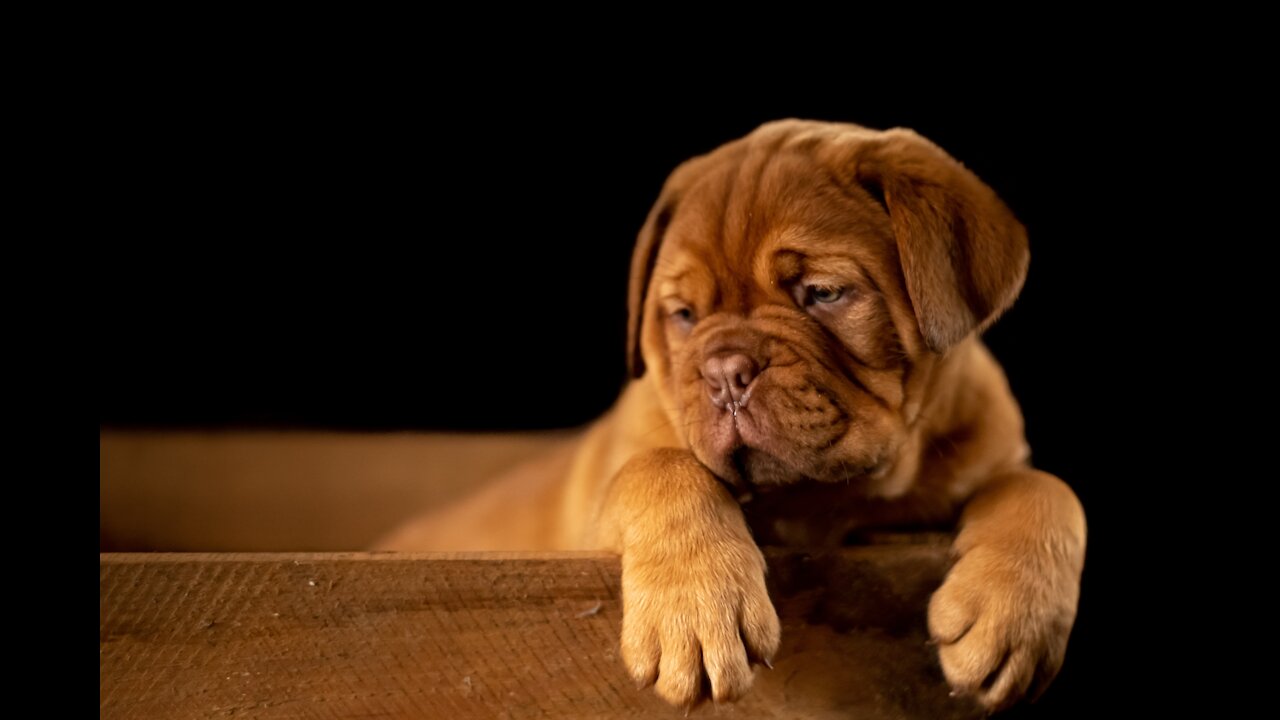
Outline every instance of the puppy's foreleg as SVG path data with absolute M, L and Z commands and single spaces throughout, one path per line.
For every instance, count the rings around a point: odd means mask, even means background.
M 1086 526 L 1082 506 L 1068 486 L 1052 475 L 1026 468 L 992 478 L 966 503 L 953 549 L 956 561 L 941 587 L 931 598 L 928 618 L 930 633 L 938 644 L 940 663 L 947 679 L 957 693 L 971 694 L 988 709 L 1003 709 L 1025 696 L 1035 697 L 1052 680 L 1060 668 L 1076 612 L 1085 547 Z
M 600 509 L 595 546 L 621 553 L 624 614 L 621 643 L 622 657 L 631 675 L 641 686 L 656 683 L 655 690 L 670 703 L 689 706 L 701 699 L 703 674 L 708 678 L 712 697 L 717 701 L 735 700 L 752 685 L 752 661 L 768 663 L 779 646 L 779 621 L 766 591 L 764 558 L 751 537 L 740 507 L 719 480 L 687 450 L 659 449 L 641 453 L 628 462 L 614 479 Z

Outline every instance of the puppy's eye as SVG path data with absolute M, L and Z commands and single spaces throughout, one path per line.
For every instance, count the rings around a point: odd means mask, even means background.
M 670 317 L 679 322 L 685 324 L 691 324 L 694 320 L 694 314 L 691 308 L 685 307 L 675 309 L 671 312 Z
M 840 300 L 844 294 L 844 288 L 838 287 L 814 286 L 807 287 L 807 297 L 811 303 L 829 304 Z

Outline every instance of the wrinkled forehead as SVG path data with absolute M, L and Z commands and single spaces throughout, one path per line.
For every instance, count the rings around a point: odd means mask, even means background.
M 887 214 L 870 196 L 858 189 L 845 188 L 829 170 L 802 151 L 783 151 L 761 156 L 746 155 L 729 158 L 712 166 L 685 191 L 673 214 L 656 263 L 654 281 L 667 284 L 690 277 L 718 287 L 750 281 L 764 288 L 821 265 L 828 272 L 864 273 L 891 266 L 897 258 Z

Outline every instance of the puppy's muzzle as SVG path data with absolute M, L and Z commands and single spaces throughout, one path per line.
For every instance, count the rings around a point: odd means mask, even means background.
M 743 352 L 730 351 L 711 355 L 703 362 L 702 375 L 707 385 L 708 397 L 713 405 L 723 410 L 744 405 L 749 398 L 749 387 L 758 372 L 755 362 Z

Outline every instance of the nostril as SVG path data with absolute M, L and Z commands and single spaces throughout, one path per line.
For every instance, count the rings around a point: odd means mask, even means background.
M 723 409 L 727 406 L 731 398 L 730 394 L 726 388 L 711 385 L 708 389 L 708 396 L 710 400 L 715 406 Z
M 724 359 L 723 370 L 724 376 L 728 385 L 737 389 L 745 389 L 754 378 L 756 371 L 754 362 L 744 354 L 736 354 Z
M 750 383 L 754 376 L 755 370 L 754 364 L 749 358 L 744 355 L 733 355 L 725 361 L 725 374 L 729 379 L 731 384 L 736 384 L 743 388 Z

